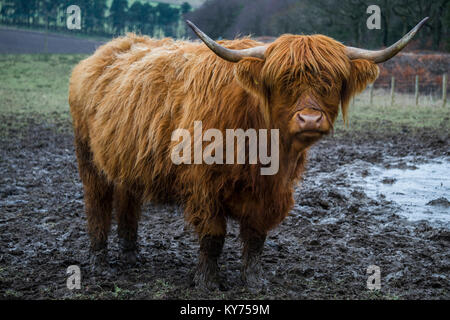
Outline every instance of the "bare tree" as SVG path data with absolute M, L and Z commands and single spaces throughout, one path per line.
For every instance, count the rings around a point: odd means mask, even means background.
M 430 21 L 427 25 L 429 31 L 428 36 L 432 35 L 432 46 L 434 50 L 438 50 L 442 40 L 445 14 L 449 8 L 450 0 L 436 0 L 432 1 L 422 0 L 399 0 L 393 7 L 393 12 L 402 19 L 405 29 L 408 29 L 412 24 L 426 16 L 430 16 Z M 422 34 L 422 40 L 427 35 Z

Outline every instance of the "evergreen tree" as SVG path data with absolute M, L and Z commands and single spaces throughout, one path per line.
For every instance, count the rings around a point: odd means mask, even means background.
M 156 25 L 158 16 L 157 15 L 157 11 L 156 7 L 153 6 L 148 3 L 144 3 L 142 7 L 142 9 L 140 17 L 141 27 L 142 25 L 141 33 L 144 34 L 149 35 L 153 35 L 153 31 Z
M 92 13 L 94 18 L 93 21 L 93 27 L 96 31 L 101 33 L 105 33 L 105 17 L 107 9 L 107 0 L 95 0 L 93 5 L 92 8 Z
M 187 2 L 183 2 L 181 6 L 181 14 L 183 14 L 183 15 L 191 11 L 192 10 L 192 6 L 188 3 Z
M 166 3 L 158 3 L 156 8 L 158 12 L 158 25 L 164 32 L 166 36 L 174 36 L 176 27 L 176 24 L 180 18 L 180 11 L 177 9 Z
M 124 32 L 125 30 L 125 23 L 127 19 L 128 0 L 113 0 L 113 1 L 110 8 L 110 14 L 109 16 L 111 24 L 112 29 L 115 34 L 120 34 Z
M 133 32 L 141 33 L 143 28 L 142 23 L 143 23 L 142 18 L 143 6 L 144 5 L 139 2 L 134 2 L 128 11 L 128 20 L 129 28 L 131 28 Z

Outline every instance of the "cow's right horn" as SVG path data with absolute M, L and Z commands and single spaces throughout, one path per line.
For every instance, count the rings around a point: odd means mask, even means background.
M 238 62 L 242 59 L 248 57 L 253 57 L 261 59 L 264 59 L 264 54 L 266 50 L 266 46 L 260 46 L 246 49 L 238 50 L 229 49 L 222 46 L 213 40 L 204 33 L 196 26 L 190 21 L 186 19 L 186 22 L 197 35 L 215 54 L 224 59 L 230 62 Z

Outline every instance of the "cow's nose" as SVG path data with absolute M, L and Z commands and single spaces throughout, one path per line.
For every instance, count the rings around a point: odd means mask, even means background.
M 320 129 L 323 118 L 323 116 L 322 112 L 315 110 L 301 110 L 297 115 L 297 117 L 300 127 L 301 130 L 318 130 Z

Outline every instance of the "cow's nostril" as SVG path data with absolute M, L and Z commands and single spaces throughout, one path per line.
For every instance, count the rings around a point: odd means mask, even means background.
M 305 118 L 303 117 L 302 116 L 300 112 L 299 114 L 298 112 L 297 117 L 300 122 L 306 122 Z
M 320 124 L 323 118 L 323 114 L 322 112 L 318 112 L 314 114 L 301 113 L 301 112 L 297 114 L 297 118 L 301 125 L 311 125 L 316 124 L 314 125 Z
M 317 117 L 316 121 L 317 123 L 321 121 L 323 117 L 323 113 L 321 111 L 320 113 Z

